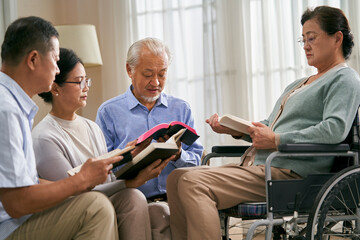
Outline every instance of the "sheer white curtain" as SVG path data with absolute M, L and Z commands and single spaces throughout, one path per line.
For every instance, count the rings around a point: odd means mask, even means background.
M 132 25 L 132 29 L 130 33 L 132 41 L 148 37 L 155 37 L 164 41 L 169 47 L 173 54 L 173 59 L 169 69 L 165 90 L 164 91 L 169 94 L 183 99 L 189 102 L 193 111 L 195 120 L 195 128 L 200 135 L 204 140 L 205 118 L 203 107 L 205 105 L 204 86 L 204 65 L 203 36 L 202 0 L 138 0 L 134 1 L 128 0 L 131 10 L 129 20 Z
M 301 34 L 302 28 L 300 22 L 301 16 L 307 7 L 313 7 L 321 5 L 328 5 L 340 8 L 344 11 L 348 18 L 355 38 L 355 45 L 359 42 L 359 19 L 360 3 L 354 0 L 308 1 L 251 0 L 247 1 L 230 0 L 226 1 L 218 0 L 203 0 L 204 14 L 204 44 L 205 70 L 204 81 L 206 96 L 210 105 L 205 105 L 205 113 L 209 116 L 212 112 L 229 113 L 251 120 L 259 121 L 267 117 L 280 94 L 288 84 L 296 79 L 314 73 L 315 69 L 307 65 L 303 49 L 297 44 L 296 40 Z M 233 139 L 212 134 L 209 128 L 206 134 L 206 146 L 208 147 L 214 144 L 234 143 Z M 352 55 L 348 63 L 359 72 L 359 47 L 355 46 Z
M 251 120 L 259 121 L 267 117 L 279 95 L 289 83 L 299 78 L 313 73 L 315 70 L 307 65 L 303 50 L 295 41 L 301 34 L 301 15 L 307 7 L 314 7 L 320 5 L 328 5 L 341 8 L 348 17 L 355 39 L 355 45 L 349 64 L 359 72 L 359 48 L 357 44 L 360 38 L 360 23 L 359 19 L 360 3 L 355 0 L 300 0 L 294 1 L 280 0 L 136 0 L 125 0 L 129 12 L 125 13 L 128 29 L 124 34 L 130 42 L 149 36 L 160 38 L 168 44 L 174 55 L 173 61 L 170 67 L 166 90 L 168 94 L 185 99 L 191 104 L 194 114 L 196 123 L 195 127 L 201 136 L 202 142 L 208 151 L 214 144 L 223 144 L 236 143 L 231 137 L 224 136 L 213 133 L 209 127 L 205 125 L 204 120 L 212 114 L 216 112 L 220 114 L 230 113 Z M 122 15 L 121 8 L 115 9 Z
M 209 115 L 215 112 L 222 114 L 229 113 L 251 120 L 258 121 L 264 119 L 269 113 L 276 100 L 286 85 L 295 80 L 298 76 L 303 75 L 303 64 L 301 64 L 301 48 L 296 45 L 296 39 L 301 34 L 300 17 L 303 10 L 299 5 L 299 1 L 283 1 L 273 0 L 263 1 L 257 0 L 243 1 L 231 0 L 227 1 L 215 0 L 205 0 L 204 5 L 204 17 L 206 29 L 204 43 L 208 51 L 204 54 L 207 58 L 204 84 L 207 96 L 215 96 L 211 105 L 206 105 L 205 112 Z M 206 145 L 235 143 L 232 138 L 215 135 L 208 128 Z
M 4 37 L 5 32 L 8 25 L 17 18 L 17 0 L 0 0 L 0 40 L 1 44 L 2 44 Z M 0 65 L 1 63 L 1 58 L 0 60 Z M 1 48 L 0 50 L 1 52 Z

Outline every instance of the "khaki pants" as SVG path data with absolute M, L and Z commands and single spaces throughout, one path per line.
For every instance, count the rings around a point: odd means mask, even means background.
M 107 240 L 118 239 L 118 235 L 117 226 L 114 208 L 107 197 L 101 193 L 95 192 L 87 192 L 74 197 L 71 197 L 54 207 L 44 211 L 34 214 L 10 235 L 7 239 L 18 239 L 25 240 L 29 239 L 33 240 L 64 239 L 82 239 L 87 240 L 92 239 L 97 240 L 102 239 Z
M 148 204 L 148 207 L 151 221 L 152 239 L 155 240 L 171 240 L 170 221 L 169 217 L 170 213 L 168 203 L 164 201 L 160 201 L 158 202 L 152 202 Z
M 169 176 L 167 182 L 167 193 L 170 210 L 170 223 L 173 240 L 187 239 L 189 240 L 206 239 L 221 239 L 220 226 L 220 222 L 217 210 L 231 207 L 243 202 L 252 202 L 265 201 L 265 169 L 264 165 L 243 167 L 235 164 L 229 164 L 218 167 L 211 167 L 205 166 L 175 169 Z M 272 179 L 298 179 L 300 176 L 286 169 L 272 168 Z
M 126 188 L 116 193 L 110 197 L 110 199 L 114 206 L 117 218 L 118 224 L 119 239 L 128 240 L 134 239 L 145 240 L 151 240 L 151 229 L 149 212 L 148 208 L 148 204 L 146 198 L 142 192 L 136 189 L 132 188 Z

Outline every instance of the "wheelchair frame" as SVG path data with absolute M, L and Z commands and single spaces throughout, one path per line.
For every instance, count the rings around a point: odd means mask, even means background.
M 354 159 L 354 164 L 359 165 L 358 152 L 349 151 L 349 145 L 345 144 L 332 145 L 320 144 L 290 144 L 279 146 L 279 151 L 274 152 L 269 155 L 266 161 L 265 166 L 266 195 L 266 207 L 267 211 L 266 218 L 255 221 L 249 228 L 246 238 L 248 240 L 253 238 L 256 228 L 260 226 L 266 226 L 266 231 L 265 235 L 266 239 L 272 239 L 273 227 L 279 225 L 287 225 L 287 232 L 291 232 L 293 236 L 299 236 L 297 225 L 299 223 L 307 223 L 308 215 L 299 216 L 298 209 L 295 209 L 292 216 L 288 213 L 275 218 L 273 212 L 275 209 L 270 204 L 269 198 L 271 198 L 270 189 L 272 186 L 273 182 L 271 178 L 271 163 L 275 158 L 284 157 L 288 157 L 325 156 L 350 157 Z M 204 157 L 202 164 L 206 164 L 210 158 L 217 157 L 237 157 L 242 155 L 247 146 L 222 146 L 224 147 L 215 146 L 212 153 L 210 153 Z M 220 218 L 222 229 L 223 239 L 229 239 L 228 228 L 228 222 L 230 215 L 223 214 Z M 311 227 L 313 232 L 316 221 Z M 360 215 L 359 207 L 357 213 L 359 217 Z M 290 180 L 279 180 L 285 182 Z M 243 216 L 237 216 L 240 218 Z

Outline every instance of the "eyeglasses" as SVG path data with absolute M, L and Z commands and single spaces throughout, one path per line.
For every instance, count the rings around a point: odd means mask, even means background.
M 301 47 L 304 47 L 307 42 L 308 44 L 312 45 L 316 39 L 318 35 L 312 35 L 314 34 L 310 35 L 307 37 L 299 37 L 297 40 L 297 41 Z
M 92 83 L 92 79 L 91 78 L 81 77 L 75 77 L 77 78 L 81 78 L 83 79 L 79 82 L 63 82 L 66 83 L 78 84 L 80 88 L 80 89 L 84 89 L 87 84 L 87 87 L 90 87 Z

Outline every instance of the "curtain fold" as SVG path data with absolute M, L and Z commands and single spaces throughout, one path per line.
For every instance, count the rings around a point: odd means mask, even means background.
M 360 8 L 360 2 L 355 0 L 348 0 L 346 1 L 341 1 L 341 6 L 340 4 L 341 9 L 343 9 L 348 18 L 351 27 L 351 31 L 354 37 L 354 41 L 355 45 L 352 51 L 352 53 L 348 61 L 348 65 L 355 69 L 359 74 L 360 72 L 360 45 L 359 47 L 360 41 L 360 18 L 359 14 Z

